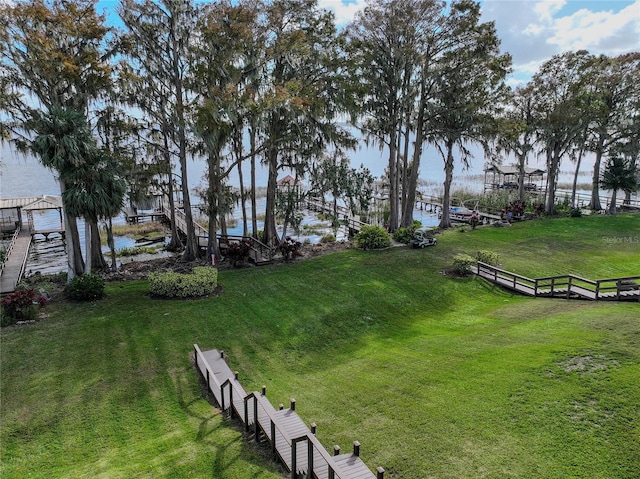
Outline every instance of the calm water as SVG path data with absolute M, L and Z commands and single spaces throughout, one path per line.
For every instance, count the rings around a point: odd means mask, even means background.
M 17 154 L 6 145 L 1 145 L 0 156 L 0 198 L 6 198 L 40 196 L 44 194 L 60 195 L 59 183 L 54 173 L 40 164 L 34 157 Z M 37 241 L 32 251 L 27 268 L 30 272 L 52 273 L 65 270 L 66 262 L 62 240 L 56 239 L 47 242 Z M 437 194 L 441 192 L 444 175 L 442 161 L 434 150 L 426 150 L 421 166 L 421 176 L 426 185 L 421 189 L 428 194 Z M 478 153 L 478 159 L 472 160 L 470 167 L 465 170 L 461 164 L 457 163 L 453 190 L 460 189 L 480 193 L 482 189 L 483 156 Z M 352 166 L 357 167 L 364 164 L 377 179 L 384 174 L 387 151 L 374 148 L 363 148 L 351 153 Z M 192 192 L 194 187 L 204 185 L 203 179 L 206 169 L 206 162 L 193 161 L 189 163 L 188 179 Z M 58 227 L 60 223 L 57 211 L 34 213 L 34 222 L 37 228 L 45 229 Z M 427 211 L 415 210 L 414 219 L 421 221 L 424 226 L 435 226 L 438 222 L 436 215 Z M 312 242 L 320 241 L 321 236 L 333 230 L 326 229 L 298 237 L 301 240 L 308 238 Z M 133 239 L 119 236 L 116 240 L 116 248 L 132 247 L 135 243 Z M 321 223 L 313 214 L 304 216 L 303 225 L 316 227 Z M 560 181 L 570 183 L 572 179 L 571 164 L 567 162 L 568 171 L 563 172 Z M 258 186 L 266 186 L 266 171 L 260 170 L 257 175 Z M 242 234 L 242 224 L 239 220 L 234 228 L 229 228 L 229 234 Z M 581 176 L 579 181 L 590 181 L 590 174 L 587 170 Z M 237 187 L 239 183 L 237 174 L 231 176 L 230 183 Z M 260 214 L 264 212 L 264 200 L 257 206 Z M 114 223 L 124 223 L 124 216 L 114 219 Z M 81 235 L 84 227 L 80 220 L 79 227 Z M 532 161 L 531 166 L 545 167 Z M 342 239 L 344 233 L 338 232 L 338 239 Z M 193 194 L 192 202 L 197 203 L 197 197 Z M 249 179 L 249 171 L 245 170 L 245 178 Z M 240 218 L 240 212 L 236 211 L 234 215 Z M 591 167 L 587 161 L 585 170 Z

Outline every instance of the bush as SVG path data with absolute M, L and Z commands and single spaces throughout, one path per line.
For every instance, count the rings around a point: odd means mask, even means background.
M 126 247 L 116 250 L 116 256 L 121 257 L 125 257 L 134 256 L 140 254 L 157 254 L 158 250 L 157 248 L 148 246 L 144 247 Z
M 47 301 L 45 297 L 41 295 L 37 295 L 34 289 L 19 289 L 7 295 L 4 299 L 0 300 L 1 311 L 0 316 L 0 326 L 4 327 L 14 324 L 22 320 L 33 320 L 36 316 L 36 305 L 43 307 Z
M 399 228 L 394 232 L 392 236 L 394 240 L 401 243 L 408 244 L 413 238 L 415 231 L 413 226 L 408 228 L 404 227 Z
M 298 256 L 301 254 L 299 251 L 302 245 L 302 243 L 293 239 L 289 236 L 288 236 L 279 244 L 278 249 L 281 253 L 286 261 Z
M 329 234 L 325 234 L 320 240 L 320 243 L 331 243 L 336 241 L 336 236 L 330 233 Z
M 364 249 L 378 249 L 388 247 L 390 244 L 390 237 L 386 230 L 380 226 L 364 225 L 359 232 L 355 235 L 354 240 L 356 247 Z
M 453 257 L 453 267 L 455 272 L 460 275 L 468 275 L 473 273 L 476 262 L 474 258 L 467 254 L 458 254 Z
M 234 266 L 244 263 L 249 256 L 251 248 L 251 244 L 250 240 L 244 239 L 234 242 L 230 242 L 226 251 L 226 255 L 230 260 Z
M 104 280 L 101 276 L 94 274 L 85 274 L 74 278 L 67 285 L 65 289 L 65 294 L 67 298 L 76 301 L 91 301 L 103 298 L 104 296 Z
M 582 217 L 582 210 L 579 208 L 571 208 L 570 213 L 570 217 Z
M 208 295 L 212 293 L 217 286 L 217 280 L 218 270 L 212 267 L 195 267 L 192 273 L 188 274 L 172 272 L 154 273 L 149 274 L 148 278 L 150 282 L 150 294 L 157 297 L 172 298 L 194 298 Z
M 499 258 L 499 254 L 495 252 L 486 250 L 479 250 L 476 254 L 477 261 L 485 263 L 494 266 L 498 264 Z

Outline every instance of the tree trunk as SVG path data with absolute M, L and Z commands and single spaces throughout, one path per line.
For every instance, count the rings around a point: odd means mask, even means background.
M 617 213 L 616 205 L 617 201 L 617 190 L 614 189 L 612 192 L 610 205 L 609 206 L 609 213 L 612 215 L 616 215 Z
M 171 230 L 171 238 L 169 243 L 166 248 L 169 251 L 176 251 L 180 250 L 183 246 L 182 242 L 178 233 L 176 222 L 176 218 L 175 214 L 176 208 L 174 196 L 173 180 L 171 170 L 169 174 L 168 190 L 169 210 Z
M 268 155 L 268 178 L 266 204 L 264 226 L 262 242 L 269 246 L 276 246 L 277 240 L 277 234 L 275 213 L 275 209 L 277 182 L 277 150 L 273 145 L 269 148 Z
M 389 223 L 387 227 L 388 231 L 393 232 L 398 228 L 398 192 L 396 188 L 396 178 L 397 174 L 396 170 L 397 152 L 397 131 L 394 129 L 391 133 L 390 137 L 388 166 L 389 172 L 389 198 L 390 206 Z
M 408 227 L 412 225 L 413 221 L 413 211 L 416 199 L 417 184 L 423 147 L 424 127 L 424 111 L 426 106 L 425 89 L 424 81 L 421 87 L 421 97 L 416 125 L 416 133 L 415 146 L 412 159 L 410 175 L 408 179 L 407 186 L 406 205 L 403 211 L 401 226 Z
M 251 162 L 251 191 L 252 231 L 253 236 L 257 238 L 258 234 L 257 217 L 256 181 L 256 140 L 255 127 L 252 126 L 250 133 Z
M 106 225 L 107 239 L 107 243 L 109 247 L 110 252 L 111 264 L 111 271 L 114 272 L 117 270 L 117 263 L 116 256 L 115 245 L 112 226 L 112 218 L 109 218 Z
M 101 236 L 100 235 L 98 224 L 95 220 L 90 222 L 91 242 L 91 251 L 90 255 L 91 259 L 91 263 L 93 271 L 107 271 L 109 267 L 106 261 L 102 252 Z
M 80 240 L 77 225 L 76 218 L 69 215 L 63 203 L 63 212 L 65 228 L 65 234 L 68 270 L 67 282 L 70 282 L 74 278 L 83 274 L 84 272 L 84 262 L 82 256 L 80 245 Z M 60 182 L 61 194 L 62 197 L 66 189 L 66 185 L 62 181 Z
M 220 190 L 219 158 L 209 155 L 208 160 L 208 188 L 207 192 L 208 232 L 208 253 L 210 258 L 215 254 L 217 254 L 218 248 L 217 233 L 219 212 Z
M 599 140 L 596 150 L 596 157 L 594 163 L 593 169 L 592 186 L 592 190 L 590 206 L 592 210 L 598 211 L 602 209 L 602 206 L 600 200 L 599 182 L 600 180 L 600 170 L 601 162 L 603 154 L 602 142 L 603 141 Z
M 553 215 L 555 208 L 555 195 L 559 165 L 559 161 L 560 161 L 558 148 L 554 147 L 554 149 L 547 152 L 548 185 L 547 186 L 547 199 L 545 211 L 547 215 Z
M 453 176 L 454 164 L 454 160 L 452 151 L 454 143 L 450 138 L 446 143 L 447 156 L 445 162 L 445 176 L 443 196 L 441 222 L 440 220 L 439 227 L 443 229 L 451 227 L 450 214 L 449 216 L 450 198 L 450 190 Z
M 574 177 L 572 187 L 571 207 L 577 208 L 575 197 L 576 199 L 576 194 L 578 178 L 582 158 L 584 150 L 585 149 L 581 148 L 578 155 Z

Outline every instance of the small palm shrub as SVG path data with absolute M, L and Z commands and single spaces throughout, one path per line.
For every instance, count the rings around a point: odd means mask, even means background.
M 197 267 L 189 274 L 172 272 L 152 273 L 148 276 L 149 282 L 150 294 L 155 297 L 172 298 L 195 298 L 205 296 L 214 292 L 217 284 L 218 269 L 211 267 Z
M 387 231 L 383 228 L 379 226 L 364 225 L 356 235 L 355 234 L 354 240 L 356 247 L 363 249 L 379 249 L 387 247 L 390 245 L 390 237 Z
M 85 274 L 74 278 L 68 283 L 65 289 L 65 294 L 68 299 L 75 301 L 91 301 L 103 298 L 104 296 L 104 279 L 100 276 L 96 274 Z

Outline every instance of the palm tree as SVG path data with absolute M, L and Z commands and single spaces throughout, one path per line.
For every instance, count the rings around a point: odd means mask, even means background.
M 620 157 L 611 157 L 608 161 L 600 179 L 600 185 L 603 189 L 612 191 L 611 200 L 609 210 L 610 214 L 616 215 L 616 196 L 618 189 L 627 192 L 635 191 L 638 187 L 638 181 L 634 167 L 630 161 Z

